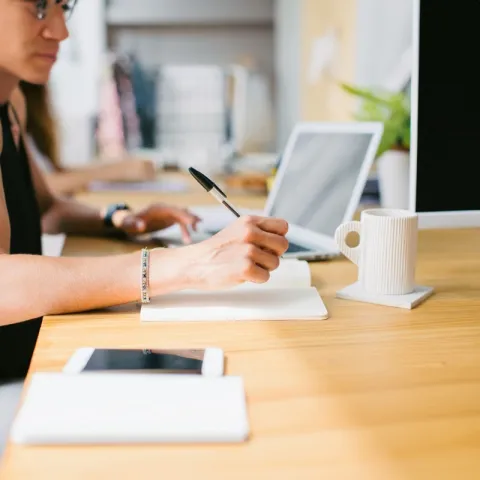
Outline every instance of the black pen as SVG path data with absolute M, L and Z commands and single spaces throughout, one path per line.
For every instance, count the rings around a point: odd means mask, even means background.
M 227 199 L 226 194 L 211 180 L 203 174 L 191 166 L 189 169 L 190 174 L 197 180 L 199 184 L 219 202 L 231 211 L 236 217 L 240 217 L 240 215 Z

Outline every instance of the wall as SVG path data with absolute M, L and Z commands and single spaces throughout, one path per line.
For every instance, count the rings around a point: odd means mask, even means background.
M 357 0 L 358 8 L 357 28 L 358 36 L 358 45 L 356 61 L 356 82 L 363 85 L 382 85 L 391 75 L 403 53 L 410 47 L 412 38 L 412 16 L 413 0 Z
M 277 0 L 275 8 L 275 62 L 277 123 L 277 150 L 282 150 L 286 143 L 292 129 L 299 120 L 301 115 L 300 100 L 300 70 L 301 66 L 300 59 L 300 27 L 302 0 Z
M 301 49 L 302 73 L 301 77 L 302 95 L 302 119 L 308 121 L 340 121 L 349 119 L 353 107 L 352 100 L 338 87 L 338 82 L 343 81 L 351 82 L 355 76 L 355 62 L 357 35 L 356 26 L 357 0 L 302 0 L 302 44 Z M 333 35 L 335 39 L 335 57 L 329 68 L 316 78 L 312 78 L 309 74 L 315 42 L 329 35 Z
M 49 86 L 58 122 L 61 158 L 63 163 L 68 166 L 83 165 L 90 162 L 94 148 L 92 136 L 92 121 L 97 109 L 98 101 L 98 88 L 102 65 L 102 57 L 106 44 L 103 2 L 96 0 L 83 0 L 77 4 L 74 14 L 68 23 L 70 38 L 62 43 L 58 61 L 52 72 Z
M 383 85 L 395 69 L 402 55 L 410 47 L 412 27 L 412 0 L 301 0 L 302 5 L 301 50 L 302 59 L 301 78 L 302 97 L 301 102 L 301 119 L 308 121 L 338 121 L 351 120 L 356 106 L 356 101 L 344 93 L 337 85 L 341 81 L 370 86 Z M 328 55 L 331 46 L 329 38 L 333 35 L 335 40 L 334 51 L 335 59 L 319 77 L 312 77 L 310 71 L 313 47 L 318 40 L 323 41 L 323 54 Z

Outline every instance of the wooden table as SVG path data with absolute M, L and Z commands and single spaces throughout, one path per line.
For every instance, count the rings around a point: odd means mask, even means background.
M 3 463 L 1 479 L 128 479 L 132 478 L 259 479 L 353 479 L 357 480 L 436 479 L 480 479 L 480 231 L 473 230 L 421 231 L 419 246 L 418 283 L 436 287 L 436 293 L 426 303 L 411 311 L 357 303 L 335 299 L 336 290 L 356 280 L 356 268 L 346 260 L 312 264 L 313 278 L 331 314 L 330 320 L 314 322 L 275 322 L 140 324 L 136 306 L 123 306 L 106 311 L 47 318 L 41 331 L 31 371 L 59 371 L 75 349 L 87 345 L 106 347 L 201 347 L 215 344 L 225 349 L 228 374 L 241 375 L 246 384 L 252 433 L 249 443 L 233 446 L 151 446 L 27 448 L 10 444 Z M 114 253 L 139 247 L 114 241 L 69 238 L 64 253 L 68 255 Z M 208 200 L 205 195 L 174 197 L 177 202 L 189 203 Z M 84 198 L 92 203 L 116 200 L 115 195 L 93 195 Z M 135 196 L 137 205 L 147 200 L 146 195 Z

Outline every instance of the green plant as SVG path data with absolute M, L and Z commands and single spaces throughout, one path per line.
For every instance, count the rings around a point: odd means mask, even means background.
M 355 87 L 344 83 L 340 85 L 346 92 L 359 98 L 362 100 L 359 110 L 355 115 L 355 118 L 360 121 L 378 121 L 383 123 L 384 127 L 384 132 L 377 153 L 378 156 L 391 149 L 406 150 L 410 150 L 410 121 L 411 117 L 410 102 L 408 96 L 403 93 L 394 93 L 386 91 Z

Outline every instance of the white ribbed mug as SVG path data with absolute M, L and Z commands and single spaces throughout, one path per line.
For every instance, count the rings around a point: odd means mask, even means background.
M 358 265 L 358 280 L 362 288 L 368 293 L 390 295 L 399 295 L 411 293 L 415 287 L 415 272 L 417 252 L 418 222 L 418 216 L 410 211 L 393 209 L 370 209 L 362 212 L 360 221 L 348 222 L 339 226 L 335 233 L 335 239 L 341 252 L 353 262 Z M 361 238 L 357 247 L 349 247 L 346 243 L 347 235 L 351 232 L 357 232 Z

